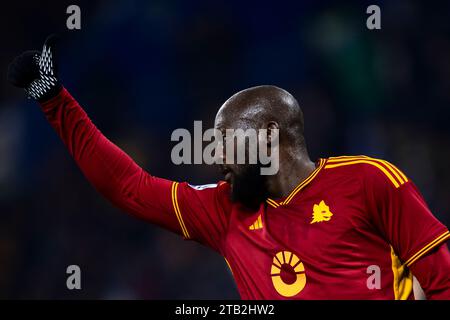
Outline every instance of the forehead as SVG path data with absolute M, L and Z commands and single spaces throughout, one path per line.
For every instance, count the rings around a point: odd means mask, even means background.
M 218 110 L 218 111 L 216 115 L 214 125 L 216 129 L 219 129 L 234 128 L 239 120 L 239 115 L 236 114 L 235 110 L 230 110 L 233 108 L 231 108 L 225 104 Z
M 215 120 L 215 128 L 218 129 L 230 128 L 234 129 L 254 127 L 264 116 L 264 109 L 267 108 L 267 100 L 259 97 L 249 97 L 243 93 L 238 93 L 227 100 L 217 112 Z
M 214 123 L 214 127 L 217 129 L 228 127 L 228 124 L 230 121 L 227 116 L 227 115 L 222 112 L 222 108 L 217 112 Z

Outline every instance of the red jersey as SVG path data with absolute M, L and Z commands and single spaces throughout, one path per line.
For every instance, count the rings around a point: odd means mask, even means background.
M 450 238 L 450 232 L 431 213 L 414 184 L 396 167 L 385 161 L 364 156 L 338 157 L 318 160 L 314 171 L 286 197 L 281 199 L 267 199 L 257 212 L 251 212 L 239 204 L 230 202 L 230 186 L 226 183 L 198 186 L 170 181 L 152 176 L 136 164 L 121 150 L 104 137 L 69 93 L 64 89 L 58 96 L 42 104 L 45 114 L 64 142 L 87 178 L 109 200 L 127 212 L 178 233 L 187 239 L 195 240 L 215 250 L 225 258 L 231 270 L 242 298 L 247 299 L 409 299 L 412 292 L 412 276 L 408 268 L 426 254 Z

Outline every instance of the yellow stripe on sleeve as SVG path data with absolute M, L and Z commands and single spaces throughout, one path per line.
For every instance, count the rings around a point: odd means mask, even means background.
M 175 214 L 180 225 L 183 236 L 187 239 L 191 238 L 184 223 L 179 206 L 178 201 L 177 191 L 179 182 L 173 182 L 172 185 L 171 195 L 172 197 L 172 202 L 174 209 Z
M 448 231 L 447 231 L 432 241 L 412 256 L 404 263 L 408 268 L 411 265 L 424 255 L 435 247 L 447 240 L 450 239 L 450 232 Z
M 390 163 L 384 160 L 377 160 L 380 162 L 390 169 L 390 170 L 395 176 L 397 178 L 401 185 L 407 182 L 408 181 L 405 175 L 400 172 L 397 168 Z

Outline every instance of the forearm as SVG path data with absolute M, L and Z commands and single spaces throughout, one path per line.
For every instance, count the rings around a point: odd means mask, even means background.
M 140 167 L 124 152 L 105 137 L 90 120 L 88 116 L 75 99 L 63 88 L 61 92 L 51 100 L 41 103 L 41 107 L 49 122 L 63 141 L 66 146 L 85 176 L 96 189 L 115 205 L 127 212 L 151 222 L 172 230 L 178 232 L 178 225 L 175 217 L 172 213 L 172 208 L 170 195 L 171 181 L 152 176 Z
M 418 280 L 425 293 L 427 299 L 450 300 L 450 253 L 445 243 L 435 250 L 422 258 L 416 262 L 410 267 L 413 274 Z
M 8 69 L 8 79 L 14 86 L 25 89 L 28 97 L 40 102 L 43 111 L 49 122 L 67 147 L 77 164 L 91 184 L 111 202 L 125 211 L 146 220 L 176 232 L 180 232 L 174 212 L 173 197 L 174 182 L 152 176 L 142 169 L 127 155 L 122 150 L 112 143 L 98 130 L 78 103 L 62 86 L 57 75 L 56 60 L 54 56 L 56 38 L 50 35 L 45 42 L 42 51 L 33 50 L 23 52 L 12 61 Z
M 127 180 L 133 180 L 137 174 L 139 176 L 140 169 L 131 158 L 126 155 L 123 151 L 113 144 L 98 130 L 78 103 L 69 93 L 64 87 L 61 92 L 54 98 L 41 104 L 42 109 L 52 127 L 53 127 L 68 149 L 70 153 L 86 177 L 94 186 L 99 191 L 111 200 L 119 200 L 126 187 Z

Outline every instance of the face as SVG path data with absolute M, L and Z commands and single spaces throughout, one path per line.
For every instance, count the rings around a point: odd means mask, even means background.
M 244 164 L 238 164 L 236 157 L 238 147 L 236 139 L 230 138 L 229 132 L 227 135 L 227 129 L 241 129 L 245 130 L 249 128 L 249 123 L 241 120 L 237 117 L 233 117 L 220 110 L 215 119 L 215 128 L 220 131 L 224 139 L 222 143 L 218 145 L 221 150 L 220 158 L 223 164 L 218 164 L 219 169 L 224 176 L 224 180 L 231 185 L 231 201 L 238 202 L 250 209 L 257 210 L 262 202 L 268 197 L 266 177 L 268 176 L 261 175 L 261 166 L 259 162 L 255 164 L 249 164 L 248 144 L 245 145 L 245 158 L 246 160 Z M 234 151 L 234 159 L 227 159 L 227 152 L 232 147 Z

